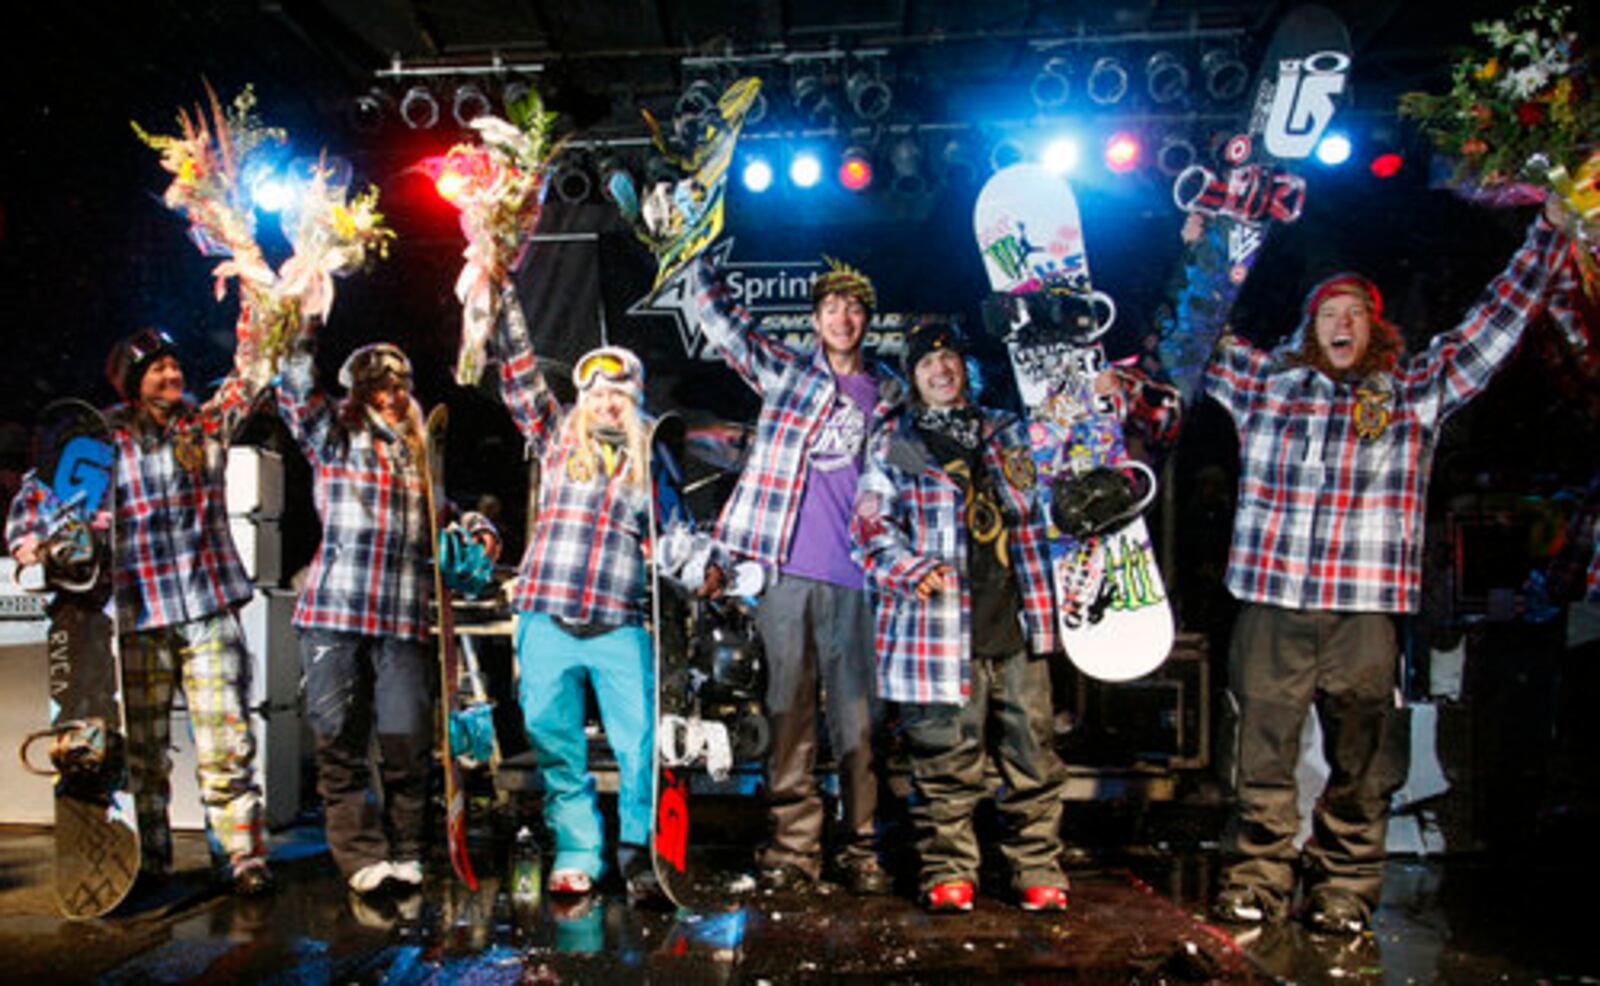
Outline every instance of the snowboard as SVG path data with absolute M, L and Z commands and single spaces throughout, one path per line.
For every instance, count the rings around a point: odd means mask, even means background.
M 614 170 L 607 178 L 607 192 L 657 259 L 657 272 L 645 303 L 653 301 L 661 289 L 722 234 L 729 170 L 744 121 L 759 94 L 762 80 L 748 76 L 734 82 L 721 94 L 715 107 L 691 124 L 685 141 L 677 143 L 664 134 L 659 123 L 647 110 L 643 113 L 655 146 L 662 158 L 681 174 L 679 180 L 647 178 L 645 196 L 639 198 L 626 171 Z
M 113 592 L 113 530 L 94 527 L 95 514 L 115 511 L 114 451 L 107 423 L 97 410 L 85 402 L 70 399 L 53 402 L 42 411 L 35 441 L 37 474 L 54 496 L 44 550 L 42 590 L 55 590 L 48 608 L 47 646 L 50 728 L 27 737 L 21 751 L 24 767 L 55 779 L 56 892 L 62 913 L 73 920 L 100 917 L 120 905 L 132 888 L 140 867 L 140 836 L 126 765 L 126 721 Z M 31 744 L 48 738 L 51 769 L 35 766 L 29 758 Z
M 703 771 L 720 780 L 734 764 L 762 756 L 767 739 L 766 722 L 760 711 L 759 646 L 751 625 L 746 628 L 727 615 L 741 604 L 733 600 L 703 600 L 690 593 L 679 580 L 685 575 L 690 517 L 681 499 L 681 479 L 672 453 L 685 439 L 682 419 L 670 414 L 657 421 L 652 437 L 652 473 L 656 495 L 651 497 L 649 548 L 651 592 L 651 632 L 655 647 L 655 766 L 652 854 L 656 879 L 673 905 L 699 913 L 733 906 L 738 877 L 694 865 L 690 855 L 690 775 Z
M 1173 620 L 1145 522 L 1138 513 L 1154 498 L 1155 481 L 1149 469 L 1129 456 L 1122 435 L 1120 398 L 1095 392 L 1095 380 L 1109 367 L 1099 340 L 1115 320 L 1115 303 L 1092 286 L 1075 196 L 1064 179 L 1037 164 L 1022 163 L 998 171 L 981 189 L 974 212 L 974 230 L 993 293 L 984 306 L 985 326 L 1005 343 L 1028 424 L 1037 507 L 1048 519 L 1048 551 L 1058 610 L 1058 626 L 1068 658 L 1087 675 L 1107 681 L 1129 680 L 1151 672 L 1166 659 L 1173 641 Z M 1059 528 L 1052 505 L 1058 491 L 1100 469 L 1129 474 L 1131 486 L 1144 488 L 1120 522 L 1093 536 L 1078 538 Z
M 1352 60 L 1349 33 L 1336 13 L 1318 5 L 1301 5 L 1290 10 L 1279 23 L 1264 53 L 1242 128 L 1221 149 L 1225 169 L 1220 175 L 1197 163 L 1180 172 L 1173 185 L 1173 200 L 1182 211 L 1206 219 L 1201 237 L 1191 245 L 1169 295 L 1170 305 L 1157 314 L 1162 364 L 1186 405 L 1192 400 L 1211 353 L 1224 330 L 1234 304 L 1273 225 L 1296 222 L 1306 202 L 1306 181 L 1292 169 L 1312 154 L 1330 124 L 1346 86 Z
M 451 741 L 452 712 L 456 709 L 460 664 L 453 609 L 443 575 L 441 534 L 448 522 L 444 456 L 448 425 L 448 408 L 442 404 L 435 407 L 427 417 L 423 466 L 433 560 L 433 583 L 441 678 L 438 733 L 444 776 L 447 845 L 452 866 L 459 880 L 476 892 L 478 885 L 468 852 L 466 800 L 458 762 Z

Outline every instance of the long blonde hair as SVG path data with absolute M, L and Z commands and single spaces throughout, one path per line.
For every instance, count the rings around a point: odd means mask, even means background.
M 561 426 L 560 441 L 568 450 L 569 461 L 575 461 L 583 475 L 603 476 L 607 470 L 601 468 L 596 447 L 597 441 L 589 435 L 596 422 L 596 416 L 589 395 L 592 391 L 581 394 L 577 403 L 566 416 Z M 630 400 L 622 420 L 623 440 L 628 482 L 642 492 L 649 493 L 651 479 L 648 468 L 650 434 L 646 419 Z

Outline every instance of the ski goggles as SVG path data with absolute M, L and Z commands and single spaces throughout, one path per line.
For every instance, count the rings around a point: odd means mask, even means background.
M 131 364 L 140 364 L 161 355 L 175 351 L 175 343 L 164 331 L 154 328 L 144 328 L 126 340 L 127 350 Z
M 636 356 L 628 350 L 618 347 L 603 347 L 591 351 L 580 359 L 573 371 L 573 382 L 580 393 L 587 392 L 599 385 L 608 384 L 631 391 L 637 399 L 643 384 L 643 369 Z
M 106 364 L 107 379 L 124 400 L 134 400 L 138 395 L 139 383 L 146 369 L 163 355 L 176 355 L 176 345 L 164 331 L 148 326 L 119 341 L 112 349 Z
M 369 387 L 392 381 L 399 382 L 410 388 L 413 374 L 411 362 L 398 347 L 388 343 L 377 343 L 359 348 L 348 357 L 339 373 L 339 383 L 348 390 L 360 387 Z

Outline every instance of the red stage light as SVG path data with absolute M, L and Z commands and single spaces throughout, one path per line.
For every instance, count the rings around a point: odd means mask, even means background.
M 1385 179 L 1392 177 L 1398 173 L 1403 168 L 1403 158 L 1399 153 L 1389 152 L 1374 158 L 1369 167 L 1372 174 L 1378 178 Z
M 440 171 L 434 183 L 437 192 L 446 202 L 455 203 L 465 189 L 467 177 L 458 172 L 449 169 Z
M 1104 156 L 1106 166 L 1112 173 L 1121 174 L 1134 170 L 1138 165 L 1141 155 L 1141 145 L 1136 137 L 1126 132 L 1118 132 L 1110 137 L 1106 144 Z
M 847 152 L 838 168 L 838 181 L 844 188 L 852 192 L 861 192 L 871 185 L 873 178 L 873 169 L 870 161 L 863 153 Z

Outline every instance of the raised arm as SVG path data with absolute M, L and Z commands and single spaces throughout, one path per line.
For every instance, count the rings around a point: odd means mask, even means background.
M 555 435 L 561 419 L 561 409 L 538 367 L 522 308 L 513 288 L 508 285 L 502 289 L 503 315 L 495 338 L 499 353 L 500 387 L 504 403 L 523 437 L 541 454 Z
M 328 396 L 316 389 L 314 359 L 309 349 L 298 349 L 283 360 L 273 386 L 279 415 L 306 458 L 314 464 L 325 464 L 330 433 L 335 424 L 336 412 Z
M 212 396 L 201 405 L 199 418 L 201 427 L 206 434 L 226 444 L 231 443 L 265 392 L 265 382 L 249 371 L 253 356 L 254 320 L 263 317 L 248 304 L 242 302 L 236 330 L 237 344 L 232 368 Z
M 734 300 L 731 292 L 713 270 L 707 256 L 703 254 L 686 271 L 687 287 L 701 330 L 727 363 L 758 394 L 763 396 L 775 385 L 782 374 L 798 357 L 793 351 L 759 331 L 756 320 Z
M 1544 309 L 1553 282 L 1564 265 L 1570 263 L 1567 238 L 1541 213 L 1530 226 L 1524 242 L 1456 328 L 1434 336 L 1426 351 L 1404 362 L 1401 373 L 1403 385 L 1424 410 L 1431 403 L 1434 420 L 1441 420 L 1479 393 L 1514 352 L 1527 325 Z

